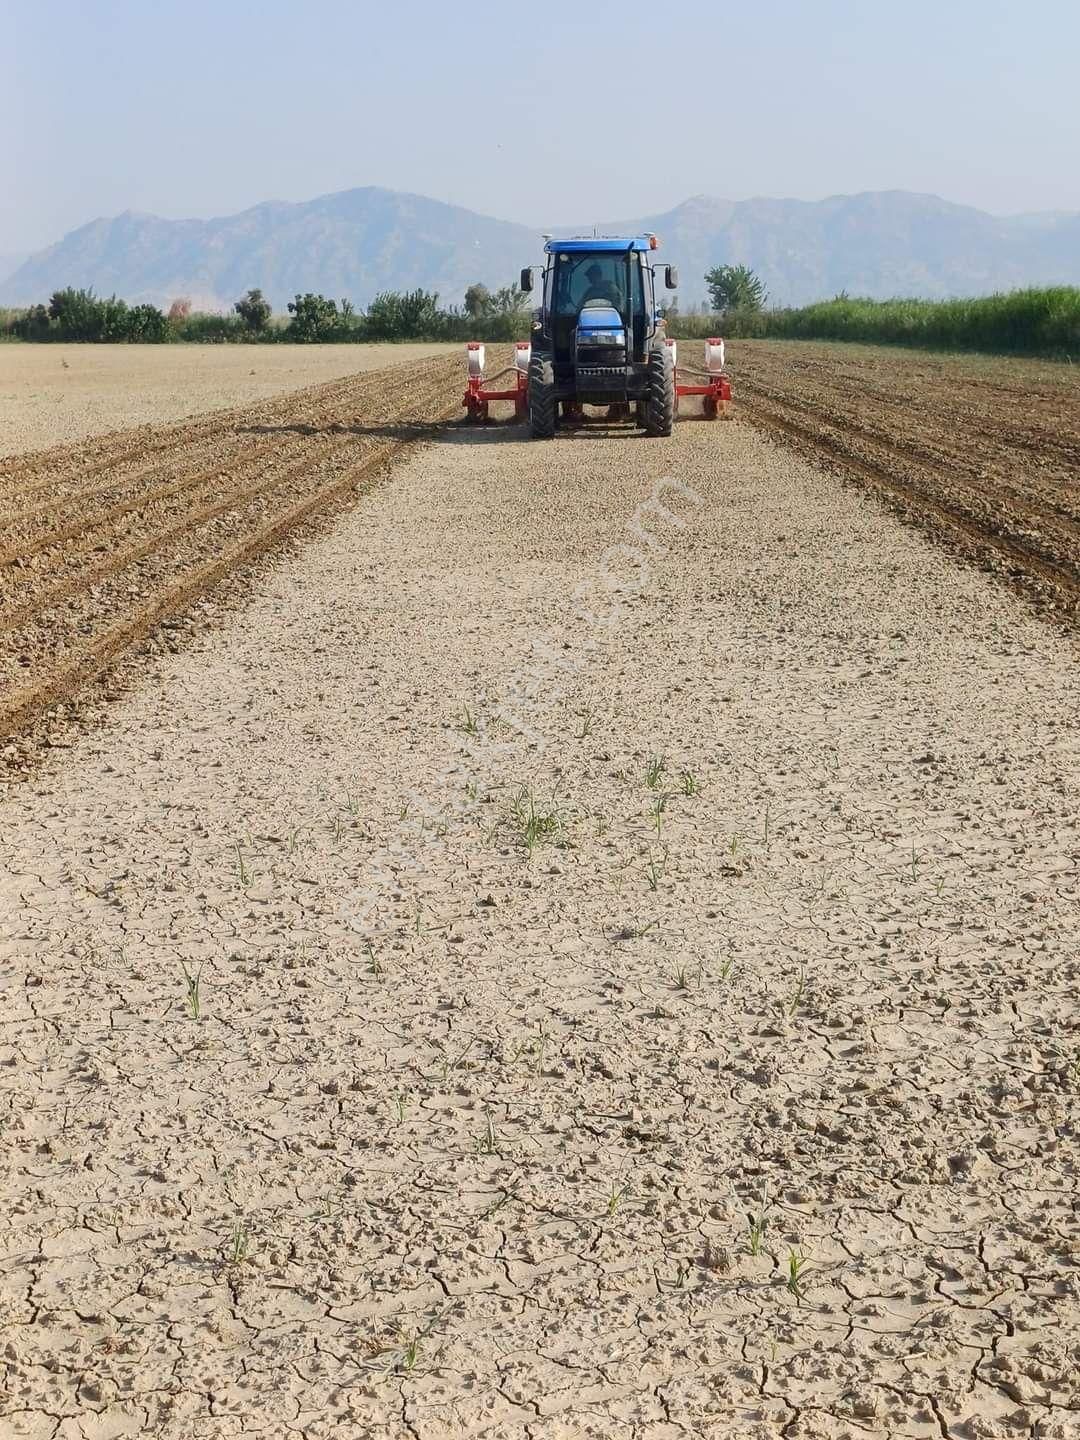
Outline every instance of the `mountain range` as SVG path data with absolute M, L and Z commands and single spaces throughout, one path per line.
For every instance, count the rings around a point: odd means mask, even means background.
M 379 291 L 421 287 L 438 292 L 444 304 L 459 303 L 467 286 L 477 280 L 493 287 L 511 282 L 523 265 L 540 260 L 542 240 L 539 231 L 427 198 L 368 186 L 294 203 L 271 201 L 221 218 L 173 220 L 132 212 L 89 222 L 0 276 L 0 304 L 38 303 L 65 285 L 93 287 L 96 293 L 164 305 L 183 295 L 198 309 L 225 309 L 249 287 L 259 286 L 279 311 L 295 293 L 311 290 L 366 306 Z M 1037 284 L 1080 283 L 1080 214 L 1056 212 L 1002 218 L 929 195 L 885 190 L 819 200 L 690 198 L 668 212 L 599 224 L 598 234 L 654 231 L 662 238 L 662 258 L 681 268 L 680 302 L 684 309 L 705 299 L 704 271 L 719 263 L 746 263 L 764 278 L 773 304 L 801 304 L 845 291 L 864 296 L 961 296 Z M 566 228 L 592 234 L 593 224 Z
M 25 252 L 0 252 L 0 284 L 18 269 L 30 256 Z

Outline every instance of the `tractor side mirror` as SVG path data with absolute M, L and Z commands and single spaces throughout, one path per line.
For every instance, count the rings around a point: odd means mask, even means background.
M 522 269 L 520 276 L 520 289 L 526 293 L 532 292 L 533 288 L 533 275 L 531 266 Z
M 665 268 L 665 281 L 667 290 L 674 290 L 678 288 L 679 282 L 678 266 L 668 265 Z

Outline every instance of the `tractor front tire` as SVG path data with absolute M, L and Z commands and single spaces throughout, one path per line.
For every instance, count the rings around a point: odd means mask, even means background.
M 544 439 L 553 438 L 556 428 L 556 403 L 553 364 L 550 359 L 541 355 L 534 355 L 530 361 L 528 381 L 528 410 L 530 429 L 533 438 Z
M 670 350 L 666 345 L 655 349 L 649 354 L 648 389 L 644 405 L 644 418 L 646 434 L 657 437 L 671 436 L 673 427 L 676 399 L 674 366 Z

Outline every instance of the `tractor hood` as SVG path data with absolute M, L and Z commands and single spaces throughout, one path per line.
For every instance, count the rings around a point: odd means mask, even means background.
M 607 331 L 623 329 L 623 322 L 617 310 L 610 306 L 593 305 L 581 310 L 578 319 L 578 330 L 584 332 L 599 330 Z

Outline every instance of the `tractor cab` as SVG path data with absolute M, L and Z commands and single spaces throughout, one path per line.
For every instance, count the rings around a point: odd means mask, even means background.
M 533 292 L 536 269 L 541 269 L 540 303 L 533 313 L 531 341 L 516 344 L 512 388 L 492 390 L 484 381 L 484 346 L 478 342 L 468 344 L 469 380 L 463 403 L 471 420 L 486 421 L 491 401 L 513 401 L 517 417 L 527 417 L 534 438 L 552 438 L 561 419 L 581 420 L 584 406 L 604 407 L 608 419 L 634 420 L 651 436 L 670 436 L 680 395 L 701 396 L 705 418 L 713 419 L 724 412 L 731 397 L 722 339 L 706 340 L 702 383 L 681 383 L 676 368 L 676 344 L 666 336 L 656 301 L 658 267 L 651 262 L 659 243 L 653 234 L 624 238 L 600 237 L 546 238 L 544 265 L 521 271 L 521 290 Z M 663 280 L 669 291 L 678 288 L 678 274 L 674 265 L 663 266 Z
M 671 389 L 661 372 L 671 368 L 655 298 L 655 271 L 650 261 L 657 245 L 653 235 L 625 238 L 592 237 L 547 240 L 542 281 L 542 302 L 534 314 L 529 391 L 537 403 L 529 405 L 534 434 L 552 434 L 560 403 L 564 414 L 579 413 L 582 405 L 600 405 L 635 413 L 648 430 L 658 425 L 658 433 L 670 433 L 670 417 L 647 410 L 649 398 Z M 521 284 L 526 292 L 534 289 L 534 270 L 530 267 L 522 271 Z M 674 267 L 667 266 L 665 277 L 669 289 L 679 283 Z M 673 413 L 674 395 L 671 391 L 669 407 Z
M 534 342 L 550 341 L 556 372 L 565 378 L 572 372 L 579 356 L 584 364 L 643 361 L 648 341 L 657 328 L 653 270 L 647 261 L 651 253 L 649 238 L 549 241 L 545 248 L 548 259 L 544 272 L 543 304 L 537 314 L 539 336 L 534 326 Z

